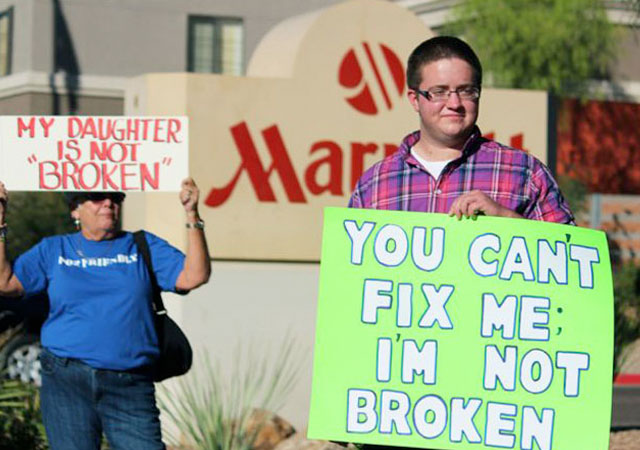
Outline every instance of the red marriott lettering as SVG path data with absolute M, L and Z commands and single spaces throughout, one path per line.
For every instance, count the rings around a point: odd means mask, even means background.
M 261 132 L 273 161 L 271 166 L 265 170 L 259 158 L 256 147 L 252 139 L 246 124 L 243 122 L 231 128 L 231 133 L 241 157 L 242 162 L 231 181 L 223 188 L 219 189 L 213 188 L 207 197 L 206 204 L 214 207 L 223 204 L 230 196 L 242 172 L 246 170 L 259 200 L 265 202 L 276 202 L 276 197 L 269 183 L 269 178 L 274 170 L 278 173 L 290 201 L 303 204 L 306 200 L 281 136 L 276 126 L 269 127 Z
M 241 159 L 241 163 L 230 181 L 223 187 L 211 189 L 205 201 L 206 206 L 215 207 L 223 205 L 230 197 L 241 175 L 246 172 L 259 202 L 276 202 L 277 200 L 270 181 L 275 173 L 279 177 L 288 199 L 291 203 L 307 203 L 300 179 L 291 160 L 280 131 L 276 125 L 264 129 L 261 133 L 272 160 L 268 167 L 261 161 L 254 141 L 245 121 L 231 127 L 230 131 Z M 344 152 L 339 144 L 331 140 L 321 140 L 312 144 L 309 150 L 310 155 L 325 153 L 321 158 L 311 161 L 304 171 L 304 184 L 309 194 L 317 196 L 326 193 L 335 196 L 344 196 L 343 181 Z M 383 144 L 351 142 L 350 147 L 351 177 L 350 191 L 364 171 L 364 159 L 366 154 L 375 155 L 381 147 L 384 151 L 377 159 L 393 153 L 397 148 L 397 144 Z M 319 172 L 325 166 L 328 170 L 328 181 L 319 181 Z
M 344 196 L 344 152 L 342 147 L 334 141 L 328 139 L 315 142 L 310 146 L 309 155 L 325 155 L 309 162 L 304 171 L 303 184 L 291 160 L 283 138 L 277 125 L 273 125 L 262 130 L 261 134 L 271 159 L 271 164 L 267 167 L 260 159 L 255 142 L 252 137 L 246 122 L 241 122 L 229 128 L 242 162 L 231 179 L 224 187 L 212 187 L 204 203 L 211 207 L 221 206 L 230 198 L 242 174 L 246 173 L 257 197 L 260 202 L 276 202 L 277 198 L 271 184 L 274 175 L 278 176 L 289 201 L 293 203 L 307 203 L 303 185 L 309 194 L 316 196 L 326 193 L 333 196 Z M 352 142 L 348 146 L 350 153 L 350 183 L 348 192 L 352 191 L 365 168 L 365 156 L 369 155 L 378 160 L 395 152 L 398 146 L 394 144 L 384 144 Z M 523 134 L 511 136 L 510 145 L 517 148 L 522 148 Z M 318 175 L 323 172 L 328 174 L 328 179 L 320 181 Z M 493 139 L 493 132 L 484 136 Z

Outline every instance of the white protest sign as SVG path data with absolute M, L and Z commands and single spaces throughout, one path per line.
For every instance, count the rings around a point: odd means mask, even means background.
M 188 175 L 188 119 L 183 117 L 58 116 L 0 116 L 0 178 L 12 191 L 177 191 L 183 178 Z

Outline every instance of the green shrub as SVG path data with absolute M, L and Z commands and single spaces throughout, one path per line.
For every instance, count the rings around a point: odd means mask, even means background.
M 2 380 L 0 384 L 0 450 L 15 450 L 19 449 L 40 450 L 48 448 L 47 447 L 40 415 L 38 389 L 29 385 L 24 385 L 16 381 Z
M 573 178 L 567 175 L 559 175 L 557 178 L 558 184 L 562 192 L 574 215 L 574 216 L 578 217 L 588 210 L 588 191 L 585 183 L 575 178 Z
M 640 268 L 635 262 L 625 262 L 614 268 L 613 276 L 614 292 L 614 314 L 615 318 L 614 329 L 614 373 L 618 373 L 624 362 L 625 354 L 625 350 L 629 345 L 640 337 Z

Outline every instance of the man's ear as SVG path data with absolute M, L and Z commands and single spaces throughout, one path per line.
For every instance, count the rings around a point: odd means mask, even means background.
M 407 93 L 407 97 L 413 108 L 416 112 L 419 112 L 419 103 L 418 105 L 419 99 L 419 94 L 415 93 L 417 92 L 411 89 L 408 89 Z
M 73 220 L 79 219 L 78 207 L 72 211 L 71 210 L 70 214 Z

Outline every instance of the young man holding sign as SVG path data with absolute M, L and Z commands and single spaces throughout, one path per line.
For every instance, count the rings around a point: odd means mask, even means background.
M 454 37 L 442 36 L 430 39 L 420 44 L 409 57 L 407 67 L 408 99 L 420 118 L 420 129 L 408 135 L 395 153 L 376 164 L 364 173 L 357 184 L 349 203 L 349 207 L 392 210 L 433 212 L 470 217 L 479 214 L 516 218 L 524 218 L 562 223 L 574 223 L 574 218 L 554 179 L 548 169 L 534 157 L 523 151 L 510 148 L 482 137 L 477 124 L 482 77 L 482 67 L 474 51 L 463 41 Z
M 442 36 L 430 39 L 420 44 L 409 57 L 407 67 L 408 99 L 420 118 L 420 129 L 408 135 L 396 152 L 367 170 L 357 184 L 349 203 L 349 207 L 389 210 L 447 213 L 459 217 L 473 217 L 480 214 L 513 218 L 524 218 L 570 224 L 574 224 L 574 218 L 554 179 L 548 169 L 534 157 L 523 151 L 507 147 L 482 137 L 477 124 L 482 77 L 482 69 L 479 59 L 469 45 L 455 37 Z M 368 445 L 363 447 L 368 450 L 381 450 L 389 447 Z

